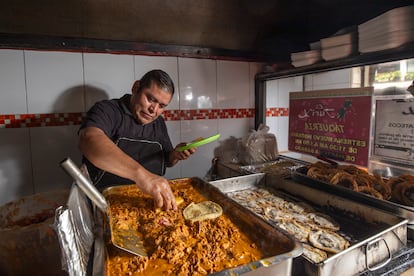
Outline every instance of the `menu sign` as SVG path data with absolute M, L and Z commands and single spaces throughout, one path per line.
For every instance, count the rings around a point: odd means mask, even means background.
M 323 156 L 332 159 L 367 167 L 368 163 L 370 133 L 371 113 L 372 97 L 373 87 L 367 88 L 358 88 L 312 91 L 306 92 L 290 92 L 289 120 L 289 135 L 288 146 L 289 150 L 308 154 L 316 156 Z
M 389 100 L 377 100 L 376 103 L 375 128 L 374 143 L 374 154 L 379 156 L 392 158 L 404 161 L 414 162 L 414 101 L 410 100 Z

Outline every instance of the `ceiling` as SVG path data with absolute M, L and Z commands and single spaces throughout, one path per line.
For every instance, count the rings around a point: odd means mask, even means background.
M 157 44 L 202 47 L 251 52 L 275 61 L 286 61 L 290 59 L 290 53 L 307 50 L 310 43 L 331 35 L 342 28 L 359 24 L 395 7 L 410 5 L 414 4 L 414 0 L 242 0 L 77 0 L 67 1 L 45 0 L 32 1 L 26 0 L 0 0 L 0 33 L 27 35 L 43 35 L 93 39 L 116 40 Z

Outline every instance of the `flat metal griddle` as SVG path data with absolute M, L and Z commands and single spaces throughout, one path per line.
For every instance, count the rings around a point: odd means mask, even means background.
M 316 264 L 306 258 L 302 255 L 294 266 L 298 275 L 353 275 L 368 271 L 374 271 L 386 265 L 395 253 L 402 249 L 407 244 L 407 221 L 382 210 L 346 198 L 312 188 L 290 180 L 283 180 L 262 174 L 254 174 L 209 182 L 226 194 L 231 192 L 263 186 L 268 188 L 280 197 L 285 197 L 291 200 L 306 202 L 316 209 L 334 218 L 341 226 L 340 233 L 350 241 L 350 247 L 329 257 L 325 261 Z

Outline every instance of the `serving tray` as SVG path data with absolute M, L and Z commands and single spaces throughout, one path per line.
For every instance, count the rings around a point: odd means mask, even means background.
M 226 194 L 247 189 L 252 189 L 263 186 L 275 189 L 275 195 L 292 199 L 298 202 L 302 201 L 331 216 L 340 224 L 342 233 L 351 238 L 350 247 L 338 253 L 332 255 L 322 262 L 315 263 L 303 256 L 294 260 L 294 266 L 293 275 L 318 275 L 322 276 L 337 275 L 356 275 L 364 272 L 375 271 L 387 265 L 395 254 L 403 249 L 407 243 L 407 221 L 392 214 L 351 199 L 346 196 L 333 194 L 307 185 L 290 180 L 283 180 L 261 173 L 230 178 L 209 182 Z
M 379 199 L 364 193 L 357 192 L 347 188 L 337 185 L 333 185 L 327 182 L 322 181 L 311 177 L 307 175 L 308 168 L 305 166 L 294 169 L 292 172 L 292 180 L 297 182 L 319 190 L 324 191 L 331 193 L 343 195 L 350 199 L 378 208 L 396 215 L 400 217 L 408 220 L 408 224 L 414 224 L 414 207 L 404 205 L 388 200 Z
M 285 233 L 274 228 L 254 215 L 249 213 L 244 213 L 244 209 L 230 200 L 216 188 L 199 178 L 193 178 L 188 178 L 169 180 L 170 184 L 173 190 L 183 187 L 183 184 L 189 184 L 209 200 L 216 202 L 222 207 L 223 213 L 229 217 L 236 227 L 237 227 L 257 244 L 261 247 L 265 248 L 270 254 L 262 259 L 255 261 L 237 267 L 229 268 L 212 274 L 214 275 L 238 275 L 250 272 L 262 272 L 270 269 L 276 267 L 278 275 L 290 275 L 292 262 L 293 258 L 302 254 L 302 248 L 300 243 Z M 107 266 L 107 252 L 102 249 L 104 242 L 104 235 L 96 239 L 95 244 L 100 244 L 101 250 L 101 254 L 97 254 L 94 260 L 94 265 L 97 269 L 96 275 L 109 275 L 107 271 L 99 271 L 99 268 Z M 131 185 L 109 187 L 103 191 L 104 196 L 108 196 L 131 189 Z M 266 243 L 260 242 L 265 240 Z

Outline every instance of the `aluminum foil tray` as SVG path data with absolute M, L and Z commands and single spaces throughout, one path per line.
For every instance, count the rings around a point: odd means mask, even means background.
M 223 209 L 223 213 L 232 218 L 232 222 L 242 231 L 248 235 L 252 240 L 274 251 L 274 255 L 265 258 L 245 265 L 220 271 L 212 275 L 238 275 L 248 273 L 248 275 L 268 273 L 280 275 L 291 275 L 293 258 L 302 254 L 302 245 L 284 232 L 276 229 L 256 216 L 252 213 L 245 213 L 244 209 L 226 196 L 216 188 L 203 180 L 195 177 L 193 178 L 187 178 L 170 180 L 170 184 L 174 191 L 174 186 L 184 181 L 189 183 L 207 198 L 221 205 Z M 107 275 L 105 269 L 101 269 L 106 266 L 106 253 L 103 249 L 105 241 L 105 235 L 101 235 L 96 238 L 94 245 L 101 249 L 98 253 L 95 249 L 94 270 L 94 275 Z M 116 186 L 107 188 L 102 194 L 106 195 L 119 189 L 126 188 L 132 185 L 125 185 L 123 186 Z M 102 225 L 102 221 L 98 217 L 98 225 Z
M 331 193 L 343 195 L 352 200 L 360 202 L 386 211 L 408 220 L 408 224 L 414 224 L 414 207 L 403 205 L 389 200 L 385 200 L 379 199 L 369 195 L 351 190 L 341 186 L 336 185 L 332 185 L 326 182 L 307 176 L 307 167 L 303 166 L 299 167 L 292 171 L 292 179 L 297 182 L 302 183 L 313 188 Z
M 341 233 L 349 237 L 350 246 L 346 249 L 330 256 L 322 262 L 315 263 L 302 255 L 294 260 L 293 269 L 293 275 L 355 275 L 365 272 L 375 271 L 387 265 L 395 254 L 405 248 L 407 243 L 407 221 L 394 215 L 384 211 L 340 195 L 336 195 L 325 191 L 290 180 L 281 181 L 277 178 L 261 173 L 230 178 L 209 182 L 226 194 L 237 191 L 248 189 L 254 189 L 258 187 L 266 187 L 279 197 L 306 203 L 310 205 L 315 209 L 332 217 L 340 224 Z M 272 227 L 279 228 L 274 223 Z M 250 212 L 246 207 L 246 212 Z

